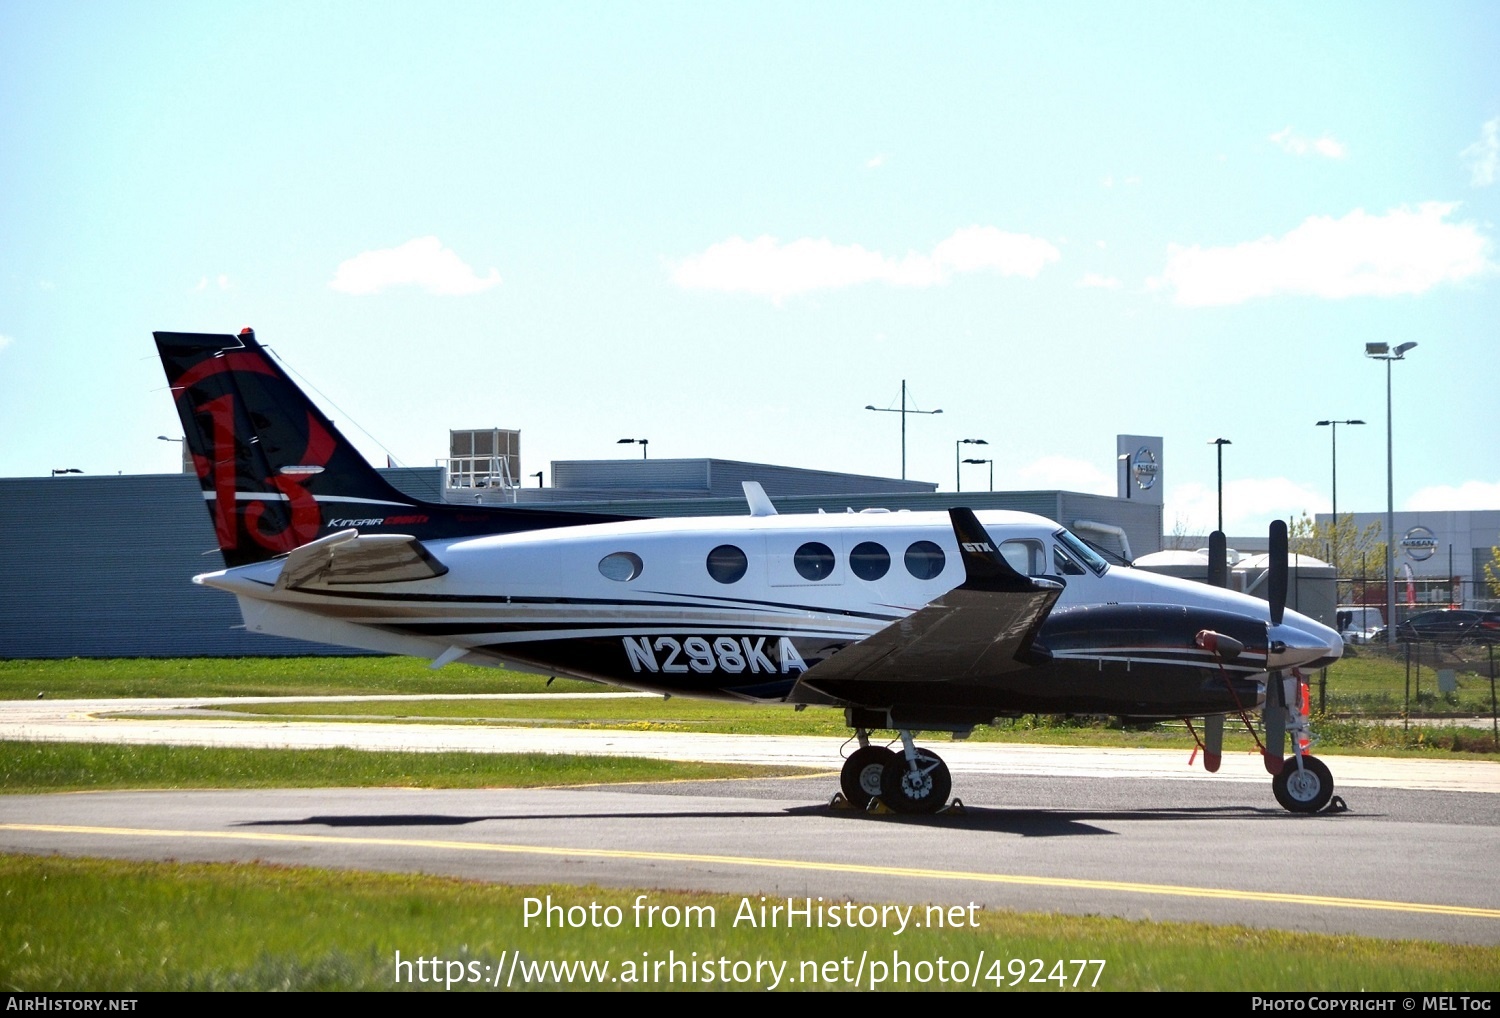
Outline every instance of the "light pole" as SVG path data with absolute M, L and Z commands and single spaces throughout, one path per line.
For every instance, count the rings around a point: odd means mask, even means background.
M 186 444 L 186 438 L 173 438 L 164 435 L 160 435 L 156 438 L 161 441 L 172 442 L 176 442 L 180 444 L 180 451 L 181 469 L 183 473 L 193 473 L 194 471 L 190 452 Z
M 864 408 L 871 411 L 900 413 L 902 422 L 901 438 L 902 458 L 902 466 L 901 479 L 906 479 L 906 415 L 911 414 L 923 414 L 934 415 L 943 413 L 941 409 L 926 411 L 911 409 L 907 410 L 907 387 L 906 382 L 903 378 L 901 393 L 901 408 L 897 410 L 893 408 L 878 408 L 872 405 L 868 405 Z
M 1217 438 L 1206 444 L 1217 445 L 1217 479 L 1218 501 L 1218 530 L 1223 533 L 1223 485 L 1222 450 L 1225 445 L 1232 444 L 1231 440 L 1223 438 Z
M 1315 426 L 1331 426 L 1332 478 L 1332 509 L 1333 519 L 1332 538 L 1330 543 L 1336 582 L 1339 574 L 1338 563 L 1339 519 L 1337 511 L 1337 460 L 1336 437 L 1338 425 L 1363 425 L 1367 422 L 1358 419 L 1342 420 L 1328 420 L 1317 421 Z
M 961 492 L 961 481 L 959 455 L 960 455 L 960 446 L 964 444 L 985 445 L 989 444 L 985 439 L 962 439 L 955 442 L 955 462 L 956 492 Z
M 617 444 L 640 444 L 642 447 L 643 460 L 647 458 L 647 451 L 648 439 L 639 439 L 623 438 L 617 441 Z
M 532 474 L 526 475 L 529 477 L 535 477 L 538 481 L 538 488 L 543 488 L 543 472 L 539 471 Z
M 993 493 L 993 459 L 988 459 L 971 458 L 963 460 L 964 463 L 973 464 L 989 464 L 989 490 Z
M 1396 642 L 1394 562 L 1393 442 L 1391 365 L 1393 361 L 1403 360 L 1405 353 L 1417 346 L 1417 342 L 1407 342 L 1392 348 L 1386 342 L 1366 343 L 1365 354 L 1367 358 L 1385 361 L 1387 369 L 1387 482 L 1386 549 L 1385 565 L 1387 610 L 1386 629 L 1388 646 L 1393 648 Z

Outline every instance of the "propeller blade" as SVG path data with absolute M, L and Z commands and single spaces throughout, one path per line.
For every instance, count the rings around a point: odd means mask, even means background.
M 1222 760 L 1225 715 L 1207 715 L 1204 719 L 1205 734 L 1204 739 L 1204 769 L 1210 773 L 1217 772 L 1220 768 Z
M 1208 568 L 1207 584 L 1221 588 L 1228 588 L 1229 579 L 1226 535 L 1221 531 L 1216 530 L 1209 535 Z
M 1268 597 L 1270 605 L 1270 619 L 1273 626 L 1279 626 L 1283 620 L 1288 591 L 1289 560 L 1287 527 L 1285 521 L 1277 519 L 1271 522 L 1269 540 L 1269 567 Z
M 1285 700 L 1285 690 L 1281 672 L 1273 669 L 1268 675 L 1263 713 L 1264 738 L 1265 746 L 1263 762 L 1267 772 L 1274 776 L 1280 773 L 1285 759 L 1285 737 L 1289 716 Z

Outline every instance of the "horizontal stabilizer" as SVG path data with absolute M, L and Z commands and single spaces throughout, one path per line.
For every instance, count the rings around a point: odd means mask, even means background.
M 275 587 L 277 591 L 343 585 L 402 582 L 435 578 L 449 571 L 414 536 L 393 534 L 364 535 L 353 529 L 334 533 L 296 549 L 287 555 Z

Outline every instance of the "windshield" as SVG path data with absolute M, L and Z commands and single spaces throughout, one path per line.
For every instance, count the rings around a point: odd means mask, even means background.
M 1054 539 L 1064 546 L 1073 556 L 1083 563 L 1097 575 L 1102 575 L 1108 567 L 1108 563 L 1082 540 L 1064 528 L 1054 533 Z

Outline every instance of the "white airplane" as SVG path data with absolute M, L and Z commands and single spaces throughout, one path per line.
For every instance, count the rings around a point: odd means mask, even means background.
M 637 519 L 558 511 L 421 502 L 394 489 L 350 445 L 246 330 L 236 335 L 154 333 L 227 566 L 194 581 L 235 594 L 249 630 L 373 651 L 562 675 L 655 692 L 777 705 L 841 707 L 859 745 L 842 766 L 841 792 L 857 808 L 879 801 L 898 812 L 932 812 L 946 805 L 952 780 L 941 758 L 913 742 L 923 730 L 967 735 L 977 725 L 1030 713 L 1116 715 L 1136 719 L 1205 719 L 1200 744 L 1208 771 L 1220 766 L 1224 716 L 1262 709 L 1265 762 L 1277 801 L 1294 812 L 1318 812 L 1330 802 L 1334 786 L 1328 768 L 1306 752 L 1305 692 L 1294 670 L 1323 666 L 1339 658 L 1344 643 L 1334 630 L 1286 608 L 1286 529 L 1274 524 L 1270 601 L 1109 564 L 1065 527 L 1031 513 L 970 511 L 779 515 L 758 484 L 745 484 L 749 513 L 742 517 Z M 897 733 L 900 752 L 870 742 L 876 730 Z

